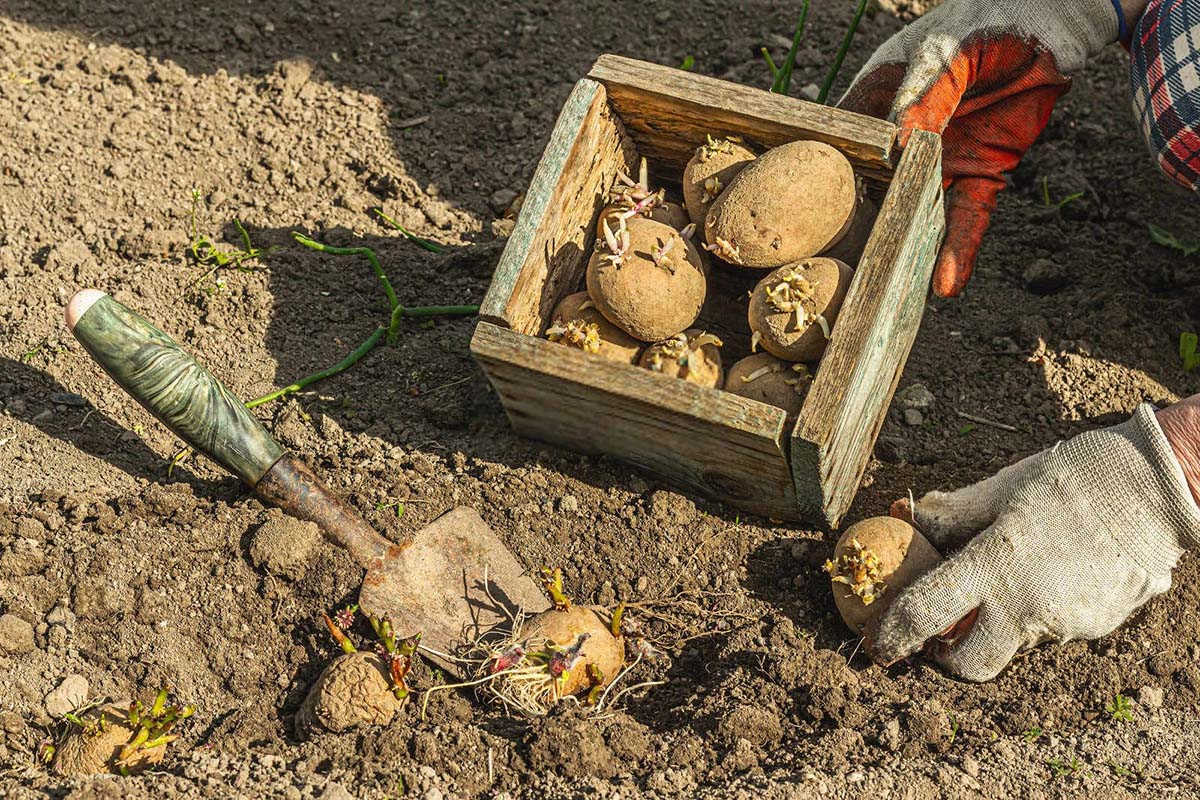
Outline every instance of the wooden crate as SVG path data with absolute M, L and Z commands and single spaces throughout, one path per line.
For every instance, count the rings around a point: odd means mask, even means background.
M 471 348 L 499 396 L 515 430 L 522 435 L 586 452 L 607 454 L 643 468 L 679 486 L 769 518 L 824 522 L 835 528 L 855 495 L 921 320 L 934 260 L 944 228 L 939 136 L 916 131 L 902 152 L 895 145 L 897 129 L 890 123 L 698 75 L 606 54 L 575 87 L 559 116 L 483 305 Z M 633 174 L 642 155 L 660 180 L 675 180 L 706 135 L 739 134 L 766 148 L 799 139 L 822 140 L 842 150 L 881 201 L 879 213 L 805 403 L 793 426 L 779 408 L 617 363 L 539 338 L 558 299 L 581 288 L 598 215 L 618 169 Z M 735 301 L 738 279 L 725 273 L 728 286 L 710 280 L 710 301 L 699 324 L 748 343 L 744 293 Z M 747 270 L 751 284 L 765 273 Z

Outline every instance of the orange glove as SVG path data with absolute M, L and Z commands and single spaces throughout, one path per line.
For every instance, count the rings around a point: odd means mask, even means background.
M 958 295 L 969 279 L 999 191 L 1004 187 L 1004 173 L 1012 170 L 1045 127 L 1055 102 L 1070 87 L 1070 75 L 1124 29 L 1123 17 L 1113 0 L 949 0 L 892 37 L 870 58 L 840 103 L 841 107 L 894 121 L 901 127 L 899 143 L 903 146 L 914 128 L 943 135 L 943 183 L 948 192 L 947 233 L 932 280 L 934 293 L 945 298 Z

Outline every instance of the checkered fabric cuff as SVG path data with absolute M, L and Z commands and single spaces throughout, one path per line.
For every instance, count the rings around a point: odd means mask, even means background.
M 1200 191 L 1200 0 L 1151 0 L 1133 33 L 1131 52 L 1131 78 L 1134 110 L 1153 156 L 1164 173 L 1177 182 L 1194 191 Z

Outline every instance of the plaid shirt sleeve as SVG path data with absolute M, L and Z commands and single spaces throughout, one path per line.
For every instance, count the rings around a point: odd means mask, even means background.
M 1134 111 L 1153 156 L 1164 173 L 1177 182 L 1194 191 L 1200 191 L 1200 0 L 1152 0 L 1133 31 L 1131 46 L 1131 78 Z

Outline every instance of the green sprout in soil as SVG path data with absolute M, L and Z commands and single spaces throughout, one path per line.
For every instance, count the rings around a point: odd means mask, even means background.
M 1116 693 L 1111 701 L 1105 706 L 1105 710 L 1113 720 L 1129 722 L 1133 720 L 1132 705 L 1132 699 L 1120 693 Z
M 1043 735 L 1043 730 L 1039 727 L 1031 727 L 1023 732 L 1023 735 L 1027 743 L 1032 744 L 1038 740 Z
M 149 750 L 166 745 L 178 738 L 177 734 L 169 733 L 175 724 L 195 713 L 196 707 L 192 705 L 178 706 L 174 705 L 168 706 L 168 691 L 164 688 L 158 692 L 152 705 L 148 709 L 138 700 L 132 701 L 127 715 L 128 723 L 135 728 L 135 733 L 120 752 L 116 763 L 122 774 L 127 775 L 126 763 L 141 750 Z
M 1051 200 L 1049 185 L 1047 176 L 1043 176 L 1042 183 L 1042 192 L 1043 206 L 1047 208 L 1052 208 L 1060 210 L 1070 203 L 1075 201 L 1083 197 L 1085 193 L 1081 191 L 1070 194 L 1061 199 L 1056 202 Z
M 1070 761 L 1068 762 L 1061 758 L 1049 759 L 1045 762 L 1056 778 L 1061 778 L 1078 773 L 1084 764 L 1076 757 L 1072 757 Z
M 789 91 L 799 45 L 803 35 L 809 8 L 809 0 L 803 0 L 800 17 L 794 30 L 791 46 L 781 67 L 776 65 L 766 48 L 762 48 L 761 52 L 771 74 L 770 92 L 787 95 Z M 827 103 L 833 84 L 840 72 L 869 0 L 858 0 L 854 16 L 829 69 L 820 87 L 816 102 L 823 104 Z
M 378 618 L 364 613 L 377 639 L 376 651 L 387 662 L 392 693 L 399 700 L 405 700 L 412 691 L 406 680 L 421 638 L 419 633 L 398 642 L 391 623 L 387 617 Z M 346 654 L 354 653 L 358 650 L 345 631 L 353 625 L 359 609 L 357 605 L 349 605 L 331 617 L 327 614 L 322 615 L 328 631 Z
M 621 602 L 616 607 L 612 613 L 610 624 L 610 632 L 615 637 L 621 637 L 621 626 L 626 606 L 626 602 Z
M 1195 332 L 1184 332 L 1180 334 L 1179 343 L 1179 353 L 1184 371 L 1189 372 L 1195 369 L 1200 363 L 1200 355 L 1197 351 L 1200 343 L 1200 339 Z
M 686 55 L 678 68 L 682 70 L 689 71 L 693 69 L 695 65 L 695 58 L 691 55 Z
M 277 248 L 271 247 L 264 249 L 254 246 L 248 232 L 239 219 L 234 218 L 233 223 L 242 240 L 242 248 L 222 249 L 206 235 L 199 232 L 197 217 L 197 209 L 201 196 L 199 190 L 193 189 L 190 217 L 190 237 L 189 252 L 198 265 L 208 267 L 207 271 L 190 284 L 189 289 L 203 282 L 224 267 L 231 267 L 243 271 L 249 271 L 248 262 L 259 261 Z
M 403 501 L 389 502 L 382 501 L 375 504 L 375 509 L 378 511 L 389 509 L 394 509 L 396 518 L 399 518 L 405 513 L 405 505 Z
M 1177 237 L 1173 234 L 1160 226 L 1150 223 L 1148 228 L 1152 241 L 1162 246 L 1176 250 L 1187 258 L 1200 252 L 1200 240 Z
M 551 569 L 544 566 L 541 571 L 541 582 L 543 588 L 553 603 L 555 610 L 566 611 L 570 609 L 571 605 L 570 598 L 564 593 L 563 574 L 560 568 Z
M 440 254 L 445 252 L 445 248 L 431 241 L 418 236 L 410 232 L 397 221 L 383 213 L 382 209 L 374 209 L 375 214 L 387 225 L 398 231 L 405 237 L 422 248 L 434 253 Z

